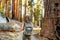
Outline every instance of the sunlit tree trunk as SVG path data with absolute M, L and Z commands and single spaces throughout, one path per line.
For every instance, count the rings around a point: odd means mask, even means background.
M 0 10 L 1 8 L 1 0 L 0 1 Z
M 23 20 L 22 18 L 23 21 L 26 14 L 27 14 L 28 6 L 28 0 L 23 0 L 24 2 L 24 12 L 25 12 L 23 16 Z
M 0 7 L 3 12 L 4 12 L 4 6 L 5 0 L 0 0 Z
M 33 12 L 32 8 L 33 10 L 33 5 L 32 4 L 33 0 L 29 0 L 29 4 L 30 8 L 29 7 L 30 11 L 29 9 L 31 17 L 31 21 L 33 22 L 32 17 L 33 19 L 32 15 L 33 17 Z
M 6 11 L 5 15 L 8 17 L 9 17 L 9 13 L 10 1 L 8 0 L 6 0 Z
M 18 9 L 19 13 L 19 21 L 22 22 L 22 0 L 18 0 L 18 4 L 19 4 L 18 8 L 19 10 Z
M 40 16 L 41 16 L 40 11 L 40 0 L 37 0 L 37 6 L 39 10 L 39 15 L 38 14 L 39 17 L 37 21 L 38 26 L 40 26 L 40 21 L 41 17 Z
M 13 15 L 12 19 L 17 19 L 18 17 L 18 12 L 17 14 L 18 9 L 17 11 L 18 4 L 18 0 L 12 0 L 12 17 Z
M 23 15 L 26 15 L 28 10 L 28 0 L 25 0 L 25 14 Z
M 3 8 L 2 3 L 3 5 L 3 0 L 1 0 L 1 10 Z

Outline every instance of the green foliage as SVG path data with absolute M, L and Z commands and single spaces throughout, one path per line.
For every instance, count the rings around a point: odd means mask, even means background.
M 1 8 L 1 2 L 0 4 L 0 10 Z
M 4 13 L 3 9 L 1 7 L 1 3 L 0 5 L 0 13 Z
M 34 11 L 34 16 L 36 21 L 39 21 L 37 20 L 41 17 L 39 17 L 40 15 L 40 11 L 39 6 L 38 4 Z
M 31 7 L 33 0 L 29 0 L 28 3 L 29 7 L 30 5 Z
M 0 8 L 0 13 L 4 14 L 4 11 L 1 9 Z

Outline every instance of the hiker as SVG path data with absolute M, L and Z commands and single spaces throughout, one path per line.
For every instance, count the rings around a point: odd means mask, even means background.
M 23 36 L 23 40 L 27 40 L 25 39 L 31 40 L 32 31 L 33 27 L 30 16 L 26 15 L 24 20 L 24 24 L 23 29 L 24 29 Z

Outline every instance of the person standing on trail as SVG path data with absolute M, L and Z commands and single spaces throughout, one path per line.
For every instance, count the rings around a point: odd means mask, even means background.
M 24 29 L 23 34 L 23 40 L 27 40 L 25 39 L 31 40 L 31 36 L 33 27 L 33 25 L 31 21 L 31 19 L 29 15 L 26 15 L 24 20 L 23 31 Z

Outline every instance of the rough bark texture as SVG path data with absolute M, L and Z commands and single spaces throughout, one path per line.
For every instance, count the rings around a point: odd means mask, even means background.
M 56 24 L 60 23 L 59 21 L 60 21 L 60 19 L 58 20 L 58 18 L 60 18 L 60 0 L 44 0 L 44 7 L 45 7 L 45 15 L 44 15 L 45 17 L 44 17 L 44 22 L 42 26 L 41 34 L 43 37 L 46 37 L 51 39 L 54 39 L 55 38 L 55 35 L 54 32 L 55 32 Z M 57 22 L 58 21 L 58 22 Z

